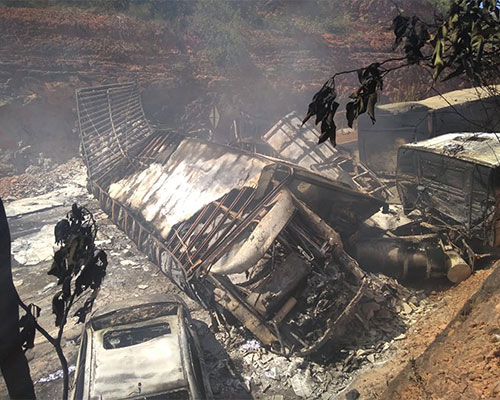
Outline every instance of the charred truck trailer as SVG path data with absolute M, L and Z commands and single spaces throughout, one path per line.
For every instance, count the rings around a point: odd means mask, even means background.
M 276 123 L 263 137 L 263 141 L 282 159 L 316 172 L 334 181 L 342 183 L 354 189 L 385 201 L 392 195 L 387 187 L 377 178 L 375 174 L 361 163 L 354 160 L 352 155 L 335 147 L 328 141 L 318 146 L 317 142 L 321 134 L 311 122 L 302 125 L 302 119 L 293 111 Z
M 457 133 L 444 135 L 414 144 L 405 145 L 399 149 L 396 183 L 405 212 L 418 210 L 429 218 L 429 222 L 436 229 L 446 230 L 452 235 L 455 242 L 462 241 L 465 248 L 471 255 L 474 251 L 483 251 L 500 246 L 500 161 L 498 157 L 500 153 L 500 138 L 498 133 Z M 474 266 L 474 257 L 469 256 L 471 265 Z
M 473 88 L 454 91 L 420 101 L 385 104 L 376 107 L 377 123 L 373 124 L 366 118 L 360 118 L 358 128 L 358 143 L 360 158 L 363 163 L 378 174 L 394 178 L 396 171 L 397 154 L 399 146 L 409 143 L 417 142 L 448 133 L 461 132 L 496 131 L 500 130 L 500 116 L 498 109 L 500 102 L 500 85 L 483 88 Z
M 153 132 L 144 114 L 137 84 L 128 83 L 77 90 L 77 105 L 83 152 L 88 171 L 89 188 L 109 216 L 165 274 L 185 292 L 221 317 L 231 314 L 265 344 L 285 353 L 292 351 L 302 356 L 315 356 L 338 345 L 349 326 L 363 315 L 362 305 L 381 295 L 373 287 L 373 281 L 343 249 L 342 239 L 351 236 L 360 222 L 379 210 L 383 202 L 297 166 L 278 160 L 245 152 L 241 150 L 175 134 Z

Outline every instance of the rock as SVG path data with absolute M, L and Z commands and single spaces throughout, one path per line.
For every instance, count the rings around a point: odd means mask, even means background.
M 393 339 L 394 341 L 401 340 L 405 339 L 406 337 L 407 336 L 403 333 Z
M 404 302 L 401 303 L 402 311 L 402 312 L 406 314 L 410 314 L 413 310 L 413 309 L 408 303 Z
M 295 374 L 290 380 L 291 385 L 293 390 L 296 395 L 302 398 L 307 398 L 305 399 L 311 398 L 314 392 L 314 388 L 315 384 L 311 377 L 310 370 L 300 371 Z
M 139 289 L 144 290 L 148 288 L 150 286 L 146 284 L 141 284 L 137 286 L 138 288 Z
M 356 400 L 360 398 L 360 394 L 358 390 L 354 389 L 346 393 L 346 400 Z
M 375 361 L 375 356 L 374 354 L 370 354 L 367 356 L 367 360 L 371 363 L 373 364 Z
M 15 287 L 18 287 L 23 285 L 23 280 L 14 280 L 13 282 Z

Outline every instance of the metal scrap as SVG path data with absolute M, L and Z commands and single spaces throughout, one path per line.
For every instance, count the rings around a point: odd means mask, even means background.
M 376 106 L 377 123 L 373 124 L 368 118 L 360 118 L 358 128 L 358 141 L 360 160 L 379 175 L 388 176 L 393 178 L 396 172 L 397 154 L 399 147 L 407 143 L 413 143 L 453 132 L 497 131 L 500 127 L 500 119 L 498 113 L 498 96 L 500 85 L 489 87 L 477 87 L 453 91 L 428 98 L 420 101 L 392 103 Z
M 109 216 L 165 274 L 187 294 L 215 312 L 222 322 L 229 312 L 264 344 L 281 353 L 291 353 L 312 357 L 326 357 L 341 348 L 344 334 L 350 326 L 360 326 L 363 304 L 373 302 L 379 295 L 374 285 L 380 278 L 367 275 L 344 250 L 341 237 L 348 237 L 355 232 L 359 223 L 377 211 L 384 202 L 300 167 L 266 157 L 176 134 L 152 131 L 143 112 L 136 84 L 122 84 L 77 90 L 80 132 L 89 176 L 89 188 Z M 395 314 L 395 309 L 382 298 L 379 310 Z M 370 318 L 377 312 L 371 309 Z
M 361 163 L 356 161 L 354 157 L 346 151 L 334 147 L 330 142 L 325 142 L 318 146 L 316 144 L 320 134 L 313 124 L 304 124 L 296 113 L 292 112 L 279 121 L 263 136 L 263 140 L 280 158 L 309 169 L 327 177 L 332 180 L 342 182 L 350 187 L 383 200 L 386 200 L 392 195 L 386 185 L 371 171 Z

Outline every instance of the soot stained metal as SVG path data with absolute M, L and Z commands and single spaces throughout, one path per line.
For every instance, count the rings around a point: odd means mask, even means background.
M 280 158 L 314 171 L 332 180 L 341 182 L 352 188 L 383 200 L 387 200 L 391 194 L 383 182 L 377 178 L 375 174 L 361 163 L 355 161 L 351 155 L 335 147 L 328 141 L 317 146 L 317 141 L 321 134 L 312 123 L 302 124 L 302 120 L 296 113 L 292 112 L 279 121 L 263 136 L 263 140 L 278 154 Z
M 142 109 L 138 87 L 133 83 L 79 89 L 76 94 L 81 137 L 85 160 L 88 167 L 89 189 L 99 200 L 102 208 L 119 227 L 186 293 L 224 318 L 229 312 L 264 343 L 284 353 L 313 356 L 334 348 L 335 340 L 342 336 L 363 302 L 368 279 L 355 261 L 344 252 L 341 238 L 351 236 L 360 222 L 376 212 L 383 202 L 293 164 L 220 145 L 171 133 L 153 132 Z
M 434 216 L 440 221 L 460 232 L 465 238 L 481 240 L 484 245 L 493 246 L 500 246 L 499 227 L 499 211 L 500 161 L 498 156 L 500 152 L 498 133 L 452 133 L 400 147 L 398 154 L 398 163 L 396 179 L 398 191 L 403 205 L 407 212 L 417 209 Z

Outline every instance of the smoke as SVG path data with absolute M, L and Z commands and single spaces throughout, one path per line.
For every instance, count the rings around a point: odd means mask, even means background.
M 11 2 L 3 0 L 0 10 L 1 28 L 4 41 L 0 54 L 13 73 L 0 76 L 0 94 L 35 96 L 43 107 L 25 107 L 21 103 L 2 132 L 1 147 L 16 145 L 19 134 L 28 145 L 47 153 L 62 154 L 54 143 L 65 143 L 63 152 L 69 156 L 78 154 L 77 137 L 72 123 L 76 118 L 73 94 L 76 88 L 110 83 L 138 80 L 142 89 L 146 114 L 157 124 L 184 134 L 189 121 L 190 126 L 207 124 L 209 111 L 216 107 L 221 117 L 213 138 L 220 142 L 227 143 L 233 141 L 234 121 L 253 120 L 251 135 L 261 135 L 284 115 L 293 110 L 304 113 L 313 94 L 334 72 L 361 67 L 374 60 L 390 56 L 391 32 L 387 30 L 391 16 L 397 12 L 392 1 L 355 0 L 351 2 L 339 0 L 236 0 L 174 0 L 170 1 L 138 0 L 77 1 L 57 0 Z M 339 81 L 339 94 L 345 99 L 356 84 L 355 75 Z M 401 0 L 406 12 L 421 10 L 423 2 L 415 0 Z M 14 127 L 14 120 L 26 118 L 30 123 Z

